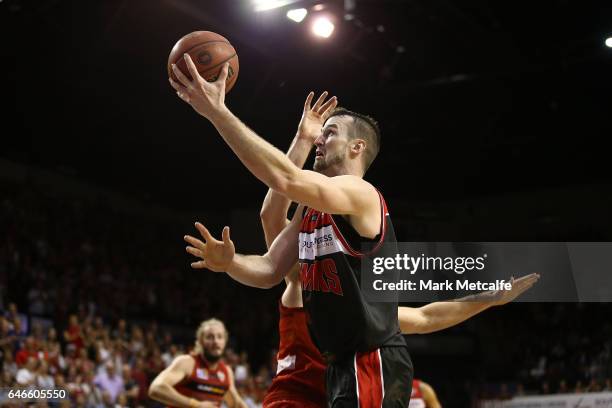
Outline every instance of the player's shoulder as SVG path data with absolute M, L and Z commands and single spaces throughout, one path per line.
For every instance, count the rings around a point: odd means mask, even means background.
M 190 354 L 183 354 L 175 357 L 170 366 L 176 369 L 181 369 L 187 371 L 191 371 L 195 365 L 196 361 L 194 356 Z
M 362 177 L 356 175 L 350 174 L 344 174 L 342 175 L 330 176 L 330 180 L 331 179 L 337 182 L 349 182 L 356 183 L 362 185 L 369 186 L 373 188 L 374 188 L 374 186 Z
M 339 186 L 350 186 L 352 190 L 359 191 L 360 193 L 364 193 L 369 196 L 375 197 L 377 198 L 379 194 L 378 189 L 372 184 L 366 180 L 361 177 L 354 175 L 349 174 L 345 175 L 341 175 L 329 177 L 333 180 L 333 182 Z

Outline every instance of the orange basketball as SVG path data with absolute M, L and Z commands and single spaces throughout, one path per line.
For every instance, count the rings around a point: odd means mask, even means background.
M 239 68 L 238 56 L 234 48 L 226 38 L 213 32 L 207 31 L 196 31 L 182 37 L 174 46 L 168 58 L 168 74 L 174 81 L 178 81 L 171 68 L 171 64 L 175 64 L 188 78 L 192 79 L 183 56 L 185 52 L 188 53 L 196 66 L 199 73 L 203 78 L 210 82 L 216 81 L 223 65 L 226 61 L 230 63 L 228 75 L 226 82 L 226 93 L 229 92 L 234 85 L 238 76 Z

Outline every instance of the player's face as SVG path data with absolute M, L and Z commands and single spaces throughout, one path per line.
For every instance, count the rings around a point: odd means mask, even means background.
M 334 167 L 341 166 L 347 156 L 348 142 L 349 142 L 348 133 L 350 129 L 349 125 L 352 118 L 345 116 L 334 116 L 327 121 L 323 127 L 321 135 L 315 140 L 316 152 L 313 169 L 318 172 L 325 173 L 330 172 Z
M 227 340 L 226 333 L 224 327 L 218 324 L 210 324 L 202 334 L 201 340 L 203 348 L 208 355 L 218 358 L 222 356 L 224 352 Z

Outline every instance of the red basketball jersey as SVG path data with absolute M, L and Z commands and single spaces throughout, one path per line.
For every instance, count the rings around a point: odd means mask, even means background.
M 426 404 L 423 398 L 423 395 L 420 388 L 420 381 L 414 378 L 413 382 L 410 402 L 409 404 L 409 408 L 426 408 Z
M 263 402 L 264 407 L 274 402 L 283 400 L 294 401 L 303 401 L 323 407 L 326 407 L 325 376 L 325 364 L 318 350 L 313 343 L 309 334 L 306 319 L 306 314 L 303 308 L 290 308 L 283 306 L 279 301 L 280 313 L 279 329 L 280 333 L 280 344 L 277 359 L 277 373 L 270 386 Z
M 227 366 L 221 361 L 217 362 L 217 366 L 214 370 L 210 368 L 208 363 L 199 355 L 189 354 L 195 361 L 194 367 L 190 375 L 177 384 L 173 387 L 182 395 L 193 398 L 199 401 L 210 401 L 218 403 L 220 405 L 230 385 L 230 378 Z

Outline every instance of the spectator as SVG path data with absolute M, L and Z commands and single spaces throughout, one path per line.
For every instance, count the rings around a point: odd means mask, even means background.
M 543 381 L 541 387 L 540 394 L 544 395 L 548 395 L 551 394 L 550 386 L 549 385 L 548 381 Z
M 13 377 L 15 377 L 18 371 L 18 367 L 14 360 L 12 352 L 9 351 L 4 353 L 2 371 L 8 373 Z
M 120 393 L 124 391 L 124 385 L 122 376 L 118 374 L 114 362 L 108 361 L 105 365 L 103 370 L 100 371 L 96 376 L 93 383 L 102 390 L 103 394 L 107 393 L 111 402 L 115 401 Z M 105 401 L 107 400 L 103 397 Z
M 143 358 L 139 357 L 135 361 L 134 367 L 132 371 L 131 376 L 137 384 L 139 388 L 139 394 L 138 392 L 137 402 L 141 403 L 145 401 L 148 397 L 147 393 L 148 391 L 149 381 L 148 381 L 145 369 L 145 364 Z
M 44 361 L 40 361 L 37 372 L 36 381 L 37 388 L 42 389 L 55 389 L 55 382 L 53 378 L 49 373 L 49 367 L 46 361 L 42 360 Z
M 15 361 L 19 367 L 26 363 L 27 359 L 31 357 L 38 360 L 44 360 L 48 359 L 48 355 L 46 352 L 40 351 L 38 346 L 33 336 L 27 336 L 25 342 L 24 347 L 16 353 Z
M 132 378 L 131 369 L 127 364 L 123 366 L 122 371 L 124 387 L 125 392 L 122 395 L 126 398 L 126 402 L 122 405 L 127 405 L 128 401 L 130 406 L 134 406 L 135 402 L 138 398 L 140 393 L 138 383 Z
M 172 344 L 173 345 L 170 345 L 168 350 L 163 353 L 161 357 L 164 363 L 165 367 L 168 367 L 177 356 L 181 354 L 180 352 L 179 354 L 178 348 L 176 345 Z
M 565 380 L 561 380 L 559 384 L 558 390 L 557 392 L 561 394 L 569 393 L 569 388 L 568 390 L 567 384 Z
M 84 347 L 84 338 L 82 330 L 79 324 L 77 316 L 73 313 L 69 318 L 69 324 L 68 328 L 64 333 L 64 338 L 67 343 L 69 348 L 75 353 L 79 350 Z
M 28 357 L 23 367 L 18 370 L 16 376 L 16 383 L 25 388 L 29 388 L 35 386 L 36 374 L 36 359 L 32 357 Z
M 13 348 L 17 338 L 13 332 L 12 334 L 12 326 L 9 320 L 4 317 L 5 316 L 0 316 L 0 348 Z
M 127 324 L 125 319 L 119 319 L 117 326 L 113 331 L 112 336 L 113 340 L 115 340 L 121 348 L 127 349 L 129 344 L 129 335 L 127 331 Z
M 576 384 L 574 392 L 577 393 L 582 393 L 584 392 L 584 388 L 582 382 L 583 381 L 578 380 L 576 383 Z
M 597 380 L 593 378 L 591 380 L 586 388 L 585 392 L 599 392 L 601 391 L 601 387 Z

